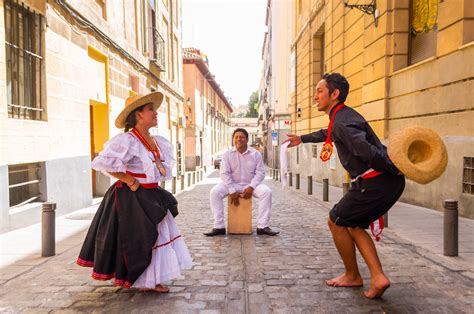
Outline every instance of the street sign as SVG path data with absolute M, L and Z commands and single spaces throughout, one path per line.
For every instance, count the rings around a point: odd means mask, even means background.
M 278 146 L 278 134 L 279 133 L 275 132 L 270 133 L 272 134 L 272 145 L 274 146 Z

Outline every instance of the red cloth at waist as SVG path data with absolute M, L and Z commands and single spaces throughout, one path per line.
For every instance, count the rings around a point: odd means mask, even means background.
M 382 172 L 378 172 L 378 171 L 373 170 L 361 176 L 361 178 L 366 179 L 372 178 L 382 174 Z
M 142 173 L 135 173 L 128 171 L 126 171 L 126 173 L 136 178 L 146 178 L 146 174 Z
M 155 182 L 151 183 L 140 183 L 140 186 L 146 189 L 153 189 L 158 188 L 159 185 L 158 182 Z M 116 183 L 116 187 L 118 188 L 122 188 L 123 186 L 123 182 L 121 181 L 117 181 Z

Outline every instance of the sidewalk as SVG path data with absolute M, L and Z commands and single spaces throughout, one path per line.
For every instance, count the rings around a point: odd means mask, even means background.
M 20 275 L 39 265 L 48 261 L 50 259 L 41 256 L 41 222 L 27 227 L 0 234 L 0 285 L 7 281 Z M 56 244 L 55 251 L 56 255 L 60 255 L 70 249 L 79 246 L 84 240 L 84 233 L 88 228 L 102 198 L 94 198 L 91 206 L 67 214 L 56 218 L 56 225 L 55 234 Z M 176 183 L 176 195 L 192 190 L 198 183 L 198 174 L 195 175 L 194 185 L 191 172 L 188 182 L 188 173 L 185 174 L 184 190 L 181 189 L 181 183 L 179 178 Z M 165 189 L 171 192 L 172 188 L 172 180 L 165 182 Z M 207 173 L 203 173 L 203 179 L 214 171 L 212 169 L 208 169 Z
M 457 257 L 449 257 L 443 255 L 443 213 L 435 210 L 422 207 L 401 202 L 397 202 L 389 212 L 388 217 L 388 227 L 383 231 L 382 242 L 384 237 L 390 237 L 394 234 L 406 241 L 406 245 L 413 245 L 412 249 L 416 251 L 420 254 L 449 269 L 457 272 L 471 279 L 474 279 L 474 220 L 462 217 L 459 217 L 458 226 L 458 237 L 459 245 Z M 331 186 L 329 188 L 329 202 L 323 202 L 323 184 L 313 180 L 313 194 L 308 196 L 307 192 L 308 186 L 307 178 L 300 178 L 300 189 L 296 191 L 295 184 L 295 176 L 293 176 L 293 187 L 286 186 L 285 189 L 293 190 L 301 195 L 305 195 L 315 200 L 321 205 L 329 210 L 333 207 L 342 196 L 342 188 Z

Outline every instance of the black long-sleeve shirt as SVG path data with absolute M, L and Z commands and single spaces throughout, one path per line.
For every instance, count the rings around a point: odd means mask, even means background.
M 398 174 L 399 170 L 395 166 L 388 157 L 386 148 L 380 141 L 366 120 L 357 112 L 348 106 L 344 106 L 336 114 L 332 125 L 331 138 L 337 148 L 337 152 L 342 165 L 348 172 L 352 179 L 371 168 L 377 171 L 384 173 Z M 325 141 L 327 137 L 327 129 L 321 129 L 321 130 L 301 136 L 302 143 L 312 142 L 316 143 Z M 336 106 L 334 107 L 329 114 L 330 118 Z

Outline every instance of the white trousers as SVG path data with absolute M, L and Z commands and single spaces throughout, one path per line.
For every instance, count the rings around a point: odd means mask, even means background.
M 259 184 L 253 192 L 253 196 L 259 199 L 259 208 L 258 206 L 259 213 L 258 217 L 257 228 L 263 228 L 268 227 L 271 214 L 272 202 L 272 192 L 270 188 L 263 184 Z M 210 197 L 211 207 L 214 217 L 214 228 L 225 228 L 224 215 L 224 198 L 229 195 L 229 191 L 223 183 L 219 183 L 210 190 Z M 243 185 L 236 188 L 238 192 L 242 192 L 248 185 Z

